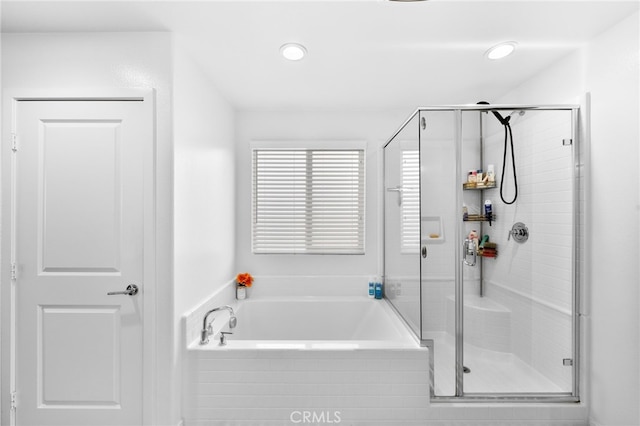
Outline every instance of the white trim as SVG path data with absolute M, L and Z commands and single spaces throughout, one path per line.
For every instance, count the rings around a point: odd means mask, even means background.
M 3 106 L 3 118 L 10 113 L 10 130 L 3 129 L 2 134 L 3 141 L 16 131 L 16 117 L 18 101 L 85 100 L 142 101 L 146 119 L 151 127 L 149 131 L 152 140 L 144 148 L 144 209 L 145 213 L 144 242 L 144 272 L 143 363 L 143 397 L 142 416 L 144 425 L 156 424 L 157 403 L 156 398 L 157 381 L 156 342 L 156 293 L 157 287 L 156 270 L 156 148 L 157 138 L 155 126 L 155 91 L 151 89 L 106 89 L 102 88 L 66 89 L 23 89 L 16 88 L 5 90 L 2 100 Z M 14 283 L 10 278 L 10 265 L 14 261 L 15 225 L 15 181 L 13 159 L 11 144 L 3 143 L 0 148 L 2 165 L 2 220 L 0 229 L 11 229 L 11 238 L 2 241 L 1 272 L 2 282 L 10 282 L 10 288 L 3 284 L 0 290 L 0 297 L 2 316 L 0 321 L 2 342 L 9 342 L 8 347 L 2 345 L 1 368 L 2 377 L 10 378 L 3 381 L 2 395 L 10 394 L 15 388 L 16 333 L 15 320 L 15 294 Z M 9 408 L 10 400 L 4 397 L 0 403 L 3 413 L 0 423 L 15 425 L 15 412 Z

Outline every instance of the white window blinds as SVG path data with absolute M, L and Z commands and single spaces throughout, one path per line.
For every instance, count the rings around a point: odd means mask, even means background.
M 402 158 L 401 177 L 402 181 L 401 228 L 401 249 L 402 253 L 418 253 L 420 245 L 420 218 L 419 175 L 419 155 L 418 150 L 404 150 L 402 153 Z
M 346 254 L 364 254 L 364 150 L 272 149 L 253 149 L 253 168 L 252 215 L 253 219 L 252 246 L 254 253 Z

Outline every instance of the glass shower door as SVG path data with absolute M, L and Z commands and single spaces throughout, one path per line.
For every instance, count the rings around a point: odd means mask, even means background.
M 419 339 L 421 333 L 420 275 L 419 194 L 419 166 L 418 162 L 419 146 L 417 129 L 418 125 L 418 118 L 417 114 L 410 118 L 384 148 L 384 268 L 385 296 L 409 325 Z
M 420 111 L 420 172 L 421 286 L 421 302 L 423 307 L 422 326 L 422 339 L 430 341 L 434 364 L 433 391 L 436 396 L 456 396 L 456 363 L 455 276 L 454 272 L 458 237 L 458 228 L 456 207 L 456 113 L 452 111 L 436 111 Z
M 475 111 L 463 112 L 462 162 L 463 170 L 486 170 L 491 163 L 496 175 L 495 185 L 482 185 L 460 190 L 470 215 L 478 213 L 481 220 L 464 222 L 463 238 L 472 239 L 477 258 L 474 266 L 463 265 L 464 316 L 464 394 L 551 394 L 571 393 L 573 373 L 572 295 L 574 267 L 574 176 L 572 110 L 498 111 L 503 117 L 510 116 L 510 132 L 494 115 Z M 488 201 L 491 206 L 493 220 L 488 221 L 483 207 Z

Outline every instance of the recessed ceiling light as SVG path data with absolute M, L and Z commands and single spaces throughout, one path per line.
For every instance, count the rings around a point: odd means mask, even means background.
M 289 60 L 293 61 L 297 61 L 303 59 L 307 52 L 306 48 L 300 44 L 296 43 L 287 43 L 281 46 L 280 51 L 283 57 Z
M 484 55 L 489 59 L 494 60 L 503 58 L 511 54 L 515 50 L 517 43 L 512 41 L 507 41 L 509 42 L 504 42 L 496 45 L 490 48 Z

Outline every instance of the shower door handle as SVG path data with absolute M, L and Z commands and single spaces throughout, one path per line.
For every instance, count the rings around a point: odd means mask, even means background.
M 404 189 L 402 186 L 396 186 L 398 187 L 387 188 L 386 190 L 389 192 L 396 192 L 398 195 L 398 202 L 397 200 L 398 206 L 401 206 L 402 204 L 402 200 Z
M 422 246 L 421 251 L 422 258 L 426 258 L 427 256 L 427 248 L 426 246 Z

